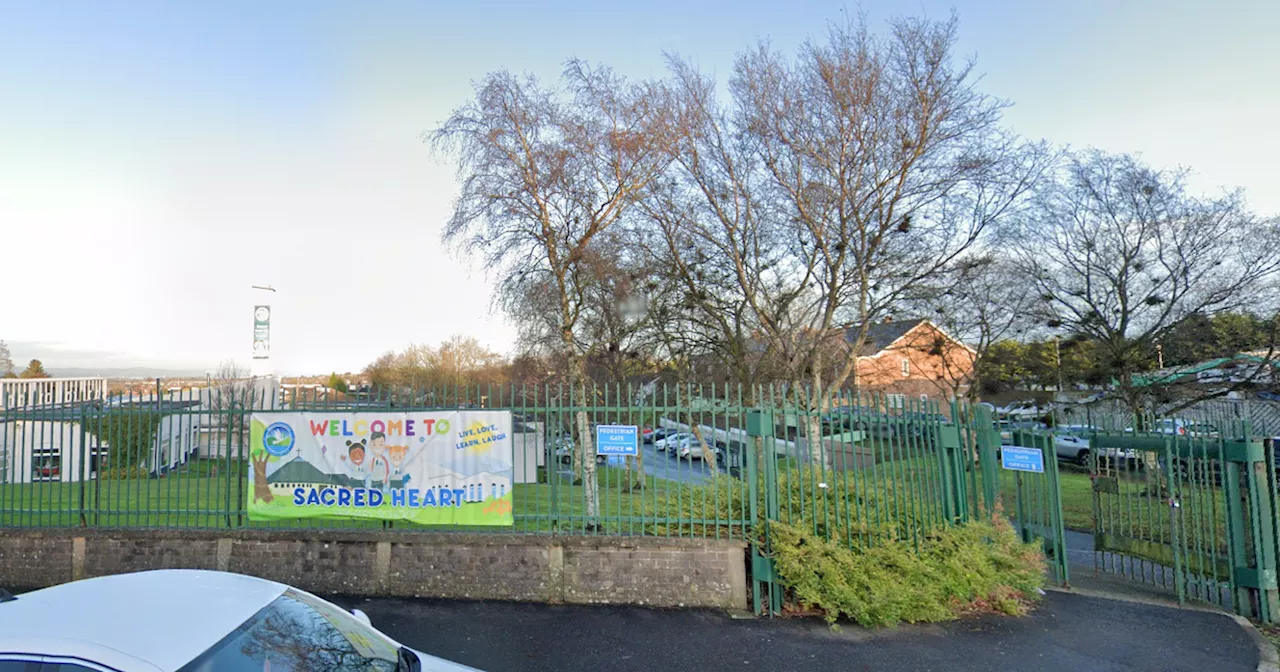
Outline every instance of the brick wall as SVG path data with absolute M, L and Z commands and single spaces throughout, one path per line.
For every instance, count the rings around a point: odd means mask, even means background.
M 255 575 L 319 593 L 587 603 L 616 603 L 743 609 L 747 608 L 745 545 L 741 542 L 687 539 L 595 537 L 551 537 L 504 535 L 247 530 L 233 532 L 168 530 L 130 531 L 82 530 L 0 531 L 0 586 L 26 590 L 99 575 L 164 568 L 216 569 Z
M 73 539 L 69 537 L 51 537 L 36 533 L 12 534 L 0 531 L 0 587 L 11 588 L 15 586 L 20 588 L 46 586 L 68 580 L 72 574 Z
M 284 583 L 289 583 L 313 592 L 358 595 L 370 595 L 378 593 L 375 573 L 376 541 L 342 541 L 269 537 L 264 538 L 232 539 L 230 552 L 225 566 L 214 568 L 239 573 L 248 574 Z M 129 571 L 127 567 L 117 571 Z
M 743 546 L 704 544 L 691 554 L 687 546 L 654 543 L 622 547 L 587 544 L 572 544 L 564 546 L 564 601 L 579 603 L 623 603 L 662 606 L 727 606 L 745 609 L 745 589 L 746 579 Z M 722 596 L 731 595 L 738 584 L 744 586 L 740 604 L 734 605 L 725 604 Z M 737 572 L 725 571 L 736 566 Z M 627 571 L 616 571 L 623 566 Z
M 393 541 L 390 545 L 386 592 L 393 595 L 414 596 L 432 596 L 471 599 L 503 599 L 523 601 L 554 601 L 562 598 L 551 590 L 551 547 L 545 543 L 528 543 L 519 539 L 493 538 L 482 535 L 469 535 L 456 539 L 444 534 L 433 543 L 422 543 Z
M 152 539 L 136 538 L 94 537 L 84 538 L 82 568 L 84 578 L 117 573 L 119 567 L 137 566 L 152 569 L 186 568 L 195 569 L 215 569 L 216 540 Z

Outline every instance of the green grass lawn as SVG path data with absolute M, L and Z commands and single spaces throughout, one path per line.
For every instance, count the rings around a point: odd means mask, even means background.
M 1064 524 L 1067 528 L 1079 531 L 1092 532 L 1094 527 L 1092 482 L 1087 473 L 1072 471 L 1060 468 L 1059 481 Z M 1000 469 L 1002 503 L 1007 513 L 1011 515 L 1016 514 L 1016 481 L 1015 472 Z M 1024 490 L 1029 498 L 1034 498 L 1037 505 L 1041 503 L 1037 495 L 1043 494 L 1033 481 L 1037 482 L 1044 477 L 1038 476 L 1024 476 Z M 1038 514 L 1038 510 L 1029 510 L 1032 515 Z
M 267 521 L 248 521 L 246 502 L 248 495 L 247 464 L 230 461 L 198 460 L 159 478 L 105 479 L 81 483 L 44 482 L 0 485 L 0 526 L 25 527 L 169 527 L 188 528 L 285 527 L 364 529 L 419 527 L 399 520 L 387 525 L 380 520 L 314 519 Z M 694 488 L 647 476 L 642 479 L 622 468 L 609 466 L 597 468 L 600 516 L 588 519 L 584 487 L 554 472 L 550 482 L 514 485 L 512 494 L 515 532 L 598 531 L 617 533 L 679 534 L 682 523 L 703 522 L 707 527 L 724 528 L 711 534 L 742 536 L 742 517 L 731 519 L 726 508 L 718 505 L 717 494 L 726 499 L 735 491 L 745 498 L 746 485 L 724 476 L 725 485 L 693 498 Z
M 98 527 L 423 529 L 411 522 L 349 519 L 292 519 L 250 522 L 246 511 L 248 464 L 234 461 L 197 460 L 160 478 L 105 479 L 81 483 L 41 483 L 0 485 L 0 527 Z M 642 479 L 620 467 L 607 466 L 598 469 L 599 516 L 587 516 L 585 488 L 552 469 L 551 481 L 515 485 L 512 494 L 514 525 L 509 528 L 477 527 L 476 531 L 508 530 L 531 533 L 587 533 L 743 537 L 747 527 L 747 483 L 727 476 L 718 477 L 712 485 L 692 486 L 647 476 Z M 906 455 L 842 474 L 799 469 L 792 459 L 778 459 L 780 520 L 805 520 L 834 534 L 856 536 L 889 519 L 924 529 L 941 521 L 941 486 L 936 456 Z M 1225 515 L 1221 490 L 1207 485 L 1182 489 L 1181 506 L 1175 509 L 1153 492 L 1141 473 L 1118 474 L 1112 489 L 1098 494 L 1097 508 L 1102 524 L 1096 526 L 1093 482 L 1087 474 L 1062 464 L 1059 477 L 1065 527 L 1090 534 L 1097 529 L 1131 547 L 1127 550 L 1162 562 L 1169 559 L 1162 554 L 1175 538 L 1186 553 L 1202 556 L 1225 553 Z M 1044 476 L 1024 476 L 1024 512 L 1030 520 L 1047 520 L 1051 501 Z M 1001 502 L 1007 515 L 1018 516 L 1014 473 L 999 469 Z

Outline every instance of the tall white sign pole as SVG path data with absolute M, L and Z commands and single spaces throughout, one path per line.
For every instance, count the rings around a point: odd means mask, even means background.
M 251 373 L 255 378 L 261 376 L 271 376 L 273 373 L 270 361 L 270 326 L 272 311 L 270 304 L 264 303 L 255 303 L 253 314 L 254 319 Z M 252 286 L 253 289 L 268 291 L 274 293 L 275 289 L 269 286 Z

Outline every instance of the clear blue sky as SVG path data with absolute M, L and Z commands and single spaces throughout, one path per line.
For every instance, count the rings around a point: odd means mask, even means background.
M 16 360 L 42 355 L 49 367 L 144 364 L 204 368 L 226 359 L 248 360 L 254 284 L 275 284 L 275 366 L 283 373 L 355 370 L 386 349 L 470 332 L 502 352 L 511 346 L 512 332 L 489 308 L 487 280 L 481 268 L 438 248 L 438 233 L 456 188 L 450 166 L 433 158 L 417 137 L 467 99 L 472 81 L 499 67 L 554 77 L 565 59 L 578 56 L 638 77 L 661 75 L 663 50 L 678 52 L 724 77 L 736 52 L 764 36 L 786 51 L 858 6 L 831 2 L 649 2 L 610 6 L 597 3 L 321 1 L 0 0 L 0 240 L 6 289 L 0 292 L 0 338 L 10 341 Z M 1057 143 L 1142 153 L 1152 164 L 1192 166 L 1200 189 L 1242 185 L 1258 210 L 1280 213 L 1280 136 L 1275 115 L 1280 106 L 1280 2 L 1228 0 L 1202 3 L 1151 0 L 1050 2 L 978 1 L 863 4 L 875 26 L 893 11 L 945 16 L 954 6 L 961 18 L 961 52 L 977 57 L 985 91 L 1014 101 L 1007 120 L 1018 132 Z

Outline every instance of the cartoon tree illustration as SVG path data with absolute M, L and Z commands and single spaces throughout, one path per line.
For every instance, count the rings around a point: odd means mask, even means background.
M 260 501 L 270 504 L 274 498 L 267 480 L 266 470 L 267 464 L 271 457 L 265 450 L 254 451 L 251 457 L 253 472 L 254 489 L 253 493 L 254 501 Z

